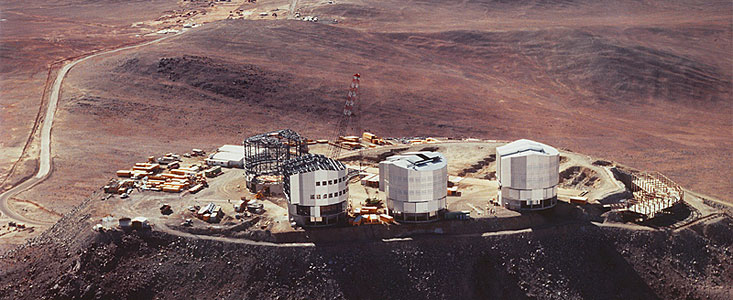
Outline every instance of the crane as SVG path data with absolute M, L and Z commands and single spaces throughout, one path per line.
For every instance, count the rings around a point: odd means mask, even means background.
M 337 160 L 342 147 L 341 144 L 340 137 L 344 136 L 348 128 L 352 122 L 353 110 L 358 101 L 359 96 L 358 91 L 360 80 L 360 74 L 357 73 L 353 75 L 352 82 L 349 89 L 341 117 L 336 127 L 336 133 L 333 140 L 334 141 L 329 150 L 330 157 Z

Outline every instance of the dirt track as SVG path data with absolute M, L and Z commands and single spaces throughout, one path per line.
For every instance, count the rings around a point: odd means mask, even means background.
M 7 201 L 19 193 L 31 188 L 46 179 L 52 171 L 51 148 L 51 131 L 59 99 L 60 91 L 63 81 L 71 68 L 80 63 L 95 57 L 136 48 L 156 43 L 174 36 L 170 35 L 155 40 L 136 45 L 129 46 L 94 54 L 81 58 L 75 60 L 63 66 L 57 75 L 50 92 L 46 114 L 41 129 L 41 136 L 40 166 L 38 171 L 35 176 L 17 185 L 4 193 L 0 194 L 0 212 L 12 220 L 25 223 L 32 225 L 47 225 L 55 223 L 55 221 L 49 220 L 42 221 L 29 219 L 11 210 L 7 205 Z

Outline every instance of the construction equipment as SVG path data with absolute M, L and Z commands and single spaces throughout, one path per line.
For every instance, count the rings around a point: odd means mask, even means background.
M 165 215 L 169 215 L 173 213 L 171 206 L 168 204 L 163 204 L 160 208 L 160 210 L 161 214 Z
M 254 195 L 255 199 L 260 200 L 264 198 L 266 196 L 264 195 L 265 189 L 268 187 L 263 187 Z
M 450 220 L 469 220 L 470 218 L 470 211 L 449 211 L 445 213 L 445 219 Z
M 336 132 L 333 137 L 334 144 L 331 144 L 329 153 L 331 158 L 337 159 L 340 153 L 342 141 L 339 138 L 344 136 L 347 130 L 352 124 L 352 118 L 354 114 L 354 108 L 358 101 L 358 91 L 360 80 L 360 74 L 357 73 L 353 75 L 352 82 L 349 89 L 341 117 L 336 127 Z
M 369 206 L 377 207 L 381 207 L 383 205 L 383 201 L 379 199 L 376 197 L 371 197 L 371 196 L 365 200 L 365 204 Z

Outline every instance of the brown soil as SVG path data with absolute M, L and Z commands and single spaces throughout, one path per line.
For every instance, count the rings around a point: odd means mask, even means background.
M 64 113 L 69 120 L 58 122 L 68 132 L 81 119 L 114 120 L 115 127 L 97 126 L 95 132 L 113 142 L 122 124 L 130 138 L 144 140 L 149 147 L 160 141 L 136 134 L 134 128 L 151 128 L 165 140 L 210 142 L 231 141 L 262 131 L 290 127 L 312 138 L 327 138 L 337 120 L 350 73 L 358 71 L 363 74 L 360 124 L 384 136 L 475 136 L 500 139 L 531 138 L 646 169 L 659 170 L 689 188 L 724 197 L 725 178 L 701 170 L 721 168 L 718 174 L 731 172 L 719 162 L 731 159 L 722 145 L 733 142 L 719 128 L 729 122 L 729 72 L 719 62 L 682 54 L 651 38 L 643 45 L 620 39 L 613 28 L 585 26 L 497 32 L 469 30 L 423 33 L 367 32 L 300 21 L 277 22 L 232 20 L 207 26 L 145 50 L 106 57 L 73 70 L 65 87 Z M 61 148 L 84 149 L 87 142 L 64 140 Z M 658 34 L 673 35 L 681 29 L 665 29 Z M 726 38 L 711 28 L 709 38 Z M 705 167 L 689 168 L 693 160 Z M 450 80 L 450 88 L 439 84 Z M 344 53 L 334 57 L 325 53 Z M 695 117 L 704 112 L 707 118 Z M 521 119 L 522 127 L 514 126 Z M 115 83 L 128 82 L 124 87 Z
M 587 190 L 594 187 L 595 184 L 601 179 L 597 177 L 596 172 L 590 169 L 584 167 L 578 166 L 572 166 L 560 172 L 560 186 L 564 188 L 570 188 L 583 190 Z

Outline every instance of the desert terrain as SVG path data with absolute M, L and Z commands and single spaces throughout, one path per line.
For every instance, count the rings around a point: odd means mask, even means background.
M 52 170 L 46 178 L 8 199 L 9 209 L 38 222 L 25 231 L 3 234 L 1 250 L 9 250 L 33 237 L 30 248 L 52 245 L 57 270 L 96 260 L 85 252 L 123 251 L 125 259 L 102 272 L 82 266 L 82 274 L 59 283 L 70 297 L 82 297 L 89 278 L 151 264 L 157 250 L 173 256 L 214 245 L 215 253 L 195 252 L 198 260 L 255 253 L 265 261 L 243 263 L 243 273 L 282 278 L 276 266 L 266 266 L 267 250 L 248 246 L 235 251 L 228 243 L 185 239 L 159 234 L 100 238 L 72 225 L 73 218 L 83 218 L 90 204 L 78 205 L 114 176 L 114 171 L 150 155 L 201 148 L 211 151 L 221 144 L 238 144 L 245 136 L 288 127 L 312 139 L 332 138 L 352 73 L 362 74 L 361 96 L 356 115 L 358 127 L 386 137 L 426 136 L 504 140 L 528 138 L 574 152 L 644 170 L 659 171 L 702 198 L 733 204 L 733 117 L 733 20 L 733 5 L 728 1 L 555 1 L 535 0 L 399 1 L 395 0 L 291 1 L 91 1 L 69 1 L 0 1 L 0 189 L 7 190 L 35 174 L 39 166 L 40 134 L 53 81 L 63 65 L 81 57 L 164 38 L 152 44 L 97 56 L 75 65 L 63 79 L 51 137 Z M 311 283 L 329 288 L 297 295 L 266 284 L 245 290 L 229 286 L 233 292 L 220 297 L 260 296 L 302 298 L 330 298 L 328 290 L 347 298 L 360 298 L 365 289 L 385 288 L 388 278 L 361 289 L 336 280 L 357 269 L 377 271 L 397 263 L 400 252 L 410 257 L 465 250 L 479 260 L 444 266 L 469 272 L 434 275 L 428 263 L 414 267 L 421 272 L 447 280 L 457 275 L 462 284 L 450 287 L 427 284 L 415 294 L 442 298 L 456 293 L 474 298 L 494 297 L 589 298 L 592 291 L 574 284 L 587 274 L 573 274 L 568 260 L 547 272 L 574 282 L 554 295 L 549 287 L 518 285 L 497 293 L 497 287 L 533 272 L 527 265 L 491 271 L 508 281 L 487 282 L 478 268 L 521 257 L 527 241 L 548 244 L 547 249 L 580 257 L 594 268 L 616 268 L 619 273 L 640 274 L 643 284 L 594 277 L 594 282 L 614 281 L 596 292 L 635 298 L 725 297 L 725 291 L 689 288 L 698 279 L 719 287 L 730 281 L 730 236 L 719 233 L 730 226 L 729 216 L 676 233 L 644 232 L 618 238 L 615 229 L 584 227 L 567 228 L 569 244 L 583 240 L 615 258 L 604 260 L 578 249 L 569 250 L 542 231 L 512 237 L 492 237 L 472 246 L 440 239 L 384 247 L 365 242 L 365 247 L 394 258 L 377 264 L 357 263 L 328 276 L 313 277 Z M 339 256 L 343 247 L 331 246 L 307 252 L 312 266 L 303 265 L 299 276 L 308 276 L 334 256 L 351 261 L 361 250 Z M 715 245 L 703 255 L 703 266 L 694 272 L 660 256 L 689 252 L 696 245 Z M 135 297 L 163 290 L 163 279 L 118 295 L 99 290 L 97 297 Z M 52 297 L 61 291 L 40 294 L 5 284 L 3 294 L 18 297 Z M 33 250 L 14 270 L 44 265 L 43 252 Z M 628 260 L 636 255 L 652 256 L 665 272 Z M 645 245 L 645 240 L 672 242 L 664 251 Z M 676 281 L 685 287 L 676 290 L 656 281 Z M 622 289 L 642 289 L 645 296 L 623 294 Z M 488 250 L 495 242 L 518 251 Z M 5 262 L 23 257 L 20 251 L 4 257 Z M 52 237 L 61 230 L 75 241 Z M 318 22 L 302 21 L 304 16 L 318 16 Z M 189 276 L 222 276 L 198 272 Z M 470 176 L 486 177 L 488 169 Z M 127 251 L 131 248 L 147 249 L 141 253 Z M 83 227 L 93 223 L 88 215 Z
M 39 169 L 40 133 L 46 114 L 51 87 L 61 67 L 76 59 L 114 49 L 145 43 L 184 29 L 185 24 L 204 24 L 229 17 L 229 11 L 241 8 L 257 9 L 245 0 L 217 3 L 205 1 L 131 1 L 0 1 L 0 95 L 0 190 L 5 191 L 32 177 Z M 92 190 L 95 183 L 87 182 L 75 184 L 85 190 L 80 193 L 68 194 L 68 186 L 62 185 L 31 197 L 13 195 L 7 205 L 40 223 L 51 224 L 77 201 L 72 198 Z M 28 237 L 24 234 L 18 237 L 3 236 L 3 248 L 18 244 Z M 52 148 L 54 157 L 58 153 L 55 144 Z M 0 216 L 0 220 L 7 222 L 7 218 Z
M 616 1 L 610 6 L 602 2 L 525 1 L 517 2 L 466 1 L 458 3 L 419 1 L 346 1 L 328 2 L 298 1 L 295 11 L 301 15 L 320 15 L 321 22 L 304 22 L 283 15 L 289 7 L 287 1 L 262 1 L 232 6 L 247 8 L 247 14 L 197 27 L 153 45 L 96 57 L 74 67 L 63 82 L 52 142 L 54 171 L 46 181 L 15 197 L 10 205 L 38 219 L 56 218 L 107 180 L 113 169 L 140 155 L 234 142 L 254 133 L 282 128 L 297 128 L 300 133 L 313 138 L 328 138 L 335 126 L 351 73 L 363 74 L 362 99 L 359 108 L 360 126 L 383 136 L 443 136 L 506 139 L 528 138 L 643 169 L 662 172 L 687 188 L 728 202 L 733 194 L 730 169 L 731 123 L 731 39 L 729 3 L 682 1 L 671 3 Z M 25 160 L 16 157 L 25 144 L 43 91 L 19 88 L 12 91 L 28 93 L 27 105 L 6 104 L 4 126 L 12 125 L 17 133 L 4 142 L 7 169 L 17 164 L 21 170 L 13 172 L 5 188 L 34 172 L 34 142 L 30 140 Z M 124 30 L 143 31 L 133 25 L 153 27 L 150 22 L 128 20 Z M 281 12 L 277 19 L 259 16 L 256 11 Z M 100 10 L 109 6 L 86 3 Z

